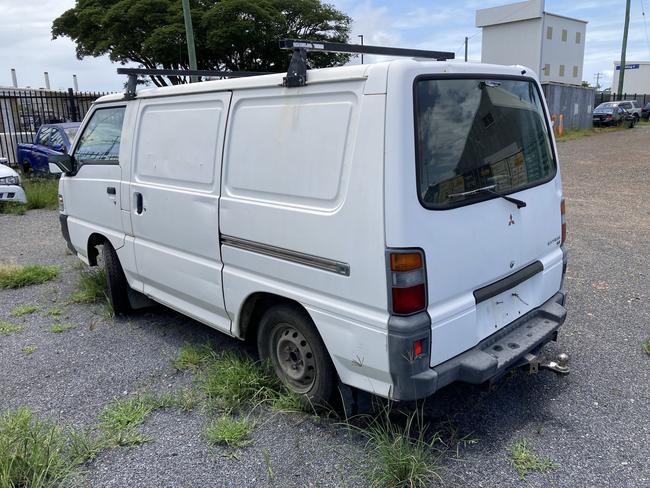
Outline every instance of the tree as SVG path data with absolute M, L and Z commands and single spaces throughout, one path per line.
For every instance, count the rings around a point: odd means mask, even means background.
M 283 72 L 288 68 L 291 53 L 278 49 L 278 40 L 284 38 L 304 38 L 347 43 L 351 19 L 333 7 L 318 0 L 193 0 L 191 5 L 198 69 Z M 69 37 L 76 43 L 77 57 L 108 55 L 111 60 L 123 64 L 134 62 L 146 68 L 189 69 L 181 0 L 76 0 L 75 7 L 65 12 L 52 23 L 52 38 Z M 330 53 L 315 53 L 308 56 L 311 67 L 327 67 L 345 62 L 350 56 Z M 163 77 L 152 77 L 152 81 L 160 87 L 169 83 Z M 170 77 L 169 81 L 174 84 L 186 82 L 184 78 Z

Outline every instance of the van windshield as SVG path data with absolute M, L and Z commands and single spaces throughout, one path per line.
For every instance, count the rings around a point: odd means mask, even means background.
M 556 165 L 551 148 L 548 130 L 538 90 L 532 82 L 524 79 L 446 79 L 418 79 L 415 84 L 416 158 L 419 198 L 425 207 L 435 209 L 450 208 L 496 197 L 492 194 L 472 191 L 488 186 L 500 193 L 512 193 L 548 181 L 555 175 Z

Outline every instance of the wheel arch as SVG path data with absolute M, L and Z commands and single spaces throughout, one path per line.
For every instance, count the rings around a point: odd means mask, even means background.
M 254 292 L 247 297 L 242 304 L 238 318 L 239 329 L 238 338 L 248 341 L 255 341 L 260 320 L 265 312 L 274 306 L 279 305 L 285 305 L 292 306 L 298 309 L 308 317 L 313 322 L 317 333 L 320 334 L 313 319 L 305 307 L 298 301 L 283 296 L 268 292 Z
M 94 232 L 89 236 L 87 244 L 87 255 L 90 266 L 97 266 L 97 260 L 99 252 L 96 246 L 103 245 L 106 241 L 110 242 L 105 236 L 99 233 Z

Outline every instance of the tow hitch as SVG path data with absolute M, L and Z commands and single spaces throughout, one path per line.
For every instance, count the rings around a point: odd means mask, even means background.
M 537 355 L 530 353 L 525 356 L 525 360 L 528 365 L 530 374 L 534 374 L 538 373 L 539 369 L 548 369 L 559 374 L 568 374 L 570 370 L 568 365 L 569 361 L 569 356 L 564 353 L 559 354 L 555 360 L 548 359 L 541 355 Z

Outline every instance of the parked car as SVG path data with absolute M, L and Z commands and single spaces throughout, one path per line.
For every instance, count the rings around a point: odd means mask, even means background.
M 17 161 L 22 170 L 26 174 L 32 172 L 49 173 L 47 158 L 52 153 L 68 152 L 70 148 L 80 124 L 76 123 L 47 124 L 41 126 L 34 137 L 33 143 L 19 143 L 17 146 Z
M 625 109 L 629 113 L 634 116 L 637 122 L 641 118 L 642 106 L 638 101 L 634 100 L 628 101 L 622 101 L 618 102 L 619 106 Z
M 8 166 L 6 158 L 0 158 L 0 202 L 17 202 L 26 203 L 26 196 L 21 184 L 20 177 L 17 172 Z
M 87 264 L 96 267 L 101 250 L 109 284 L 108 296 L 116 313 L 125 314 L 153 299 L 231 336 L 256 342 L 262 360 L 269 360 L 280 379 L 294 392 L 316 403 L 330 401 L 339 383 L 397 400 L 420 399 L 455 381 L 478 384 L 498 378 L 513 367 L 538 365 L 542 346 L 555 338 L 566 316 L 564 282 L 566 268 L 564 200 L 551 122 L 538 77 L 522 67 L 409 60 L 301 71 L 298 51 L 291 73 L 211 81 L 102 96 L 90 107 L 70 152 L 49 157 L 64 172 L 59 182 L 61 231 L 71 251 Z M 458 117 L 459 100 L 466 115 Z
M 650 102 L 648 102 L 643 108 L 641 112 L 641 117 L 646 120 L 650 120 Z
M 629 127 L 633 127 L 638 119 L 621 106 L 620 107 L 619 102 L 606 102 L 597 106 L 593 113 L 593 126 L 618 126 L 627 121 Z

